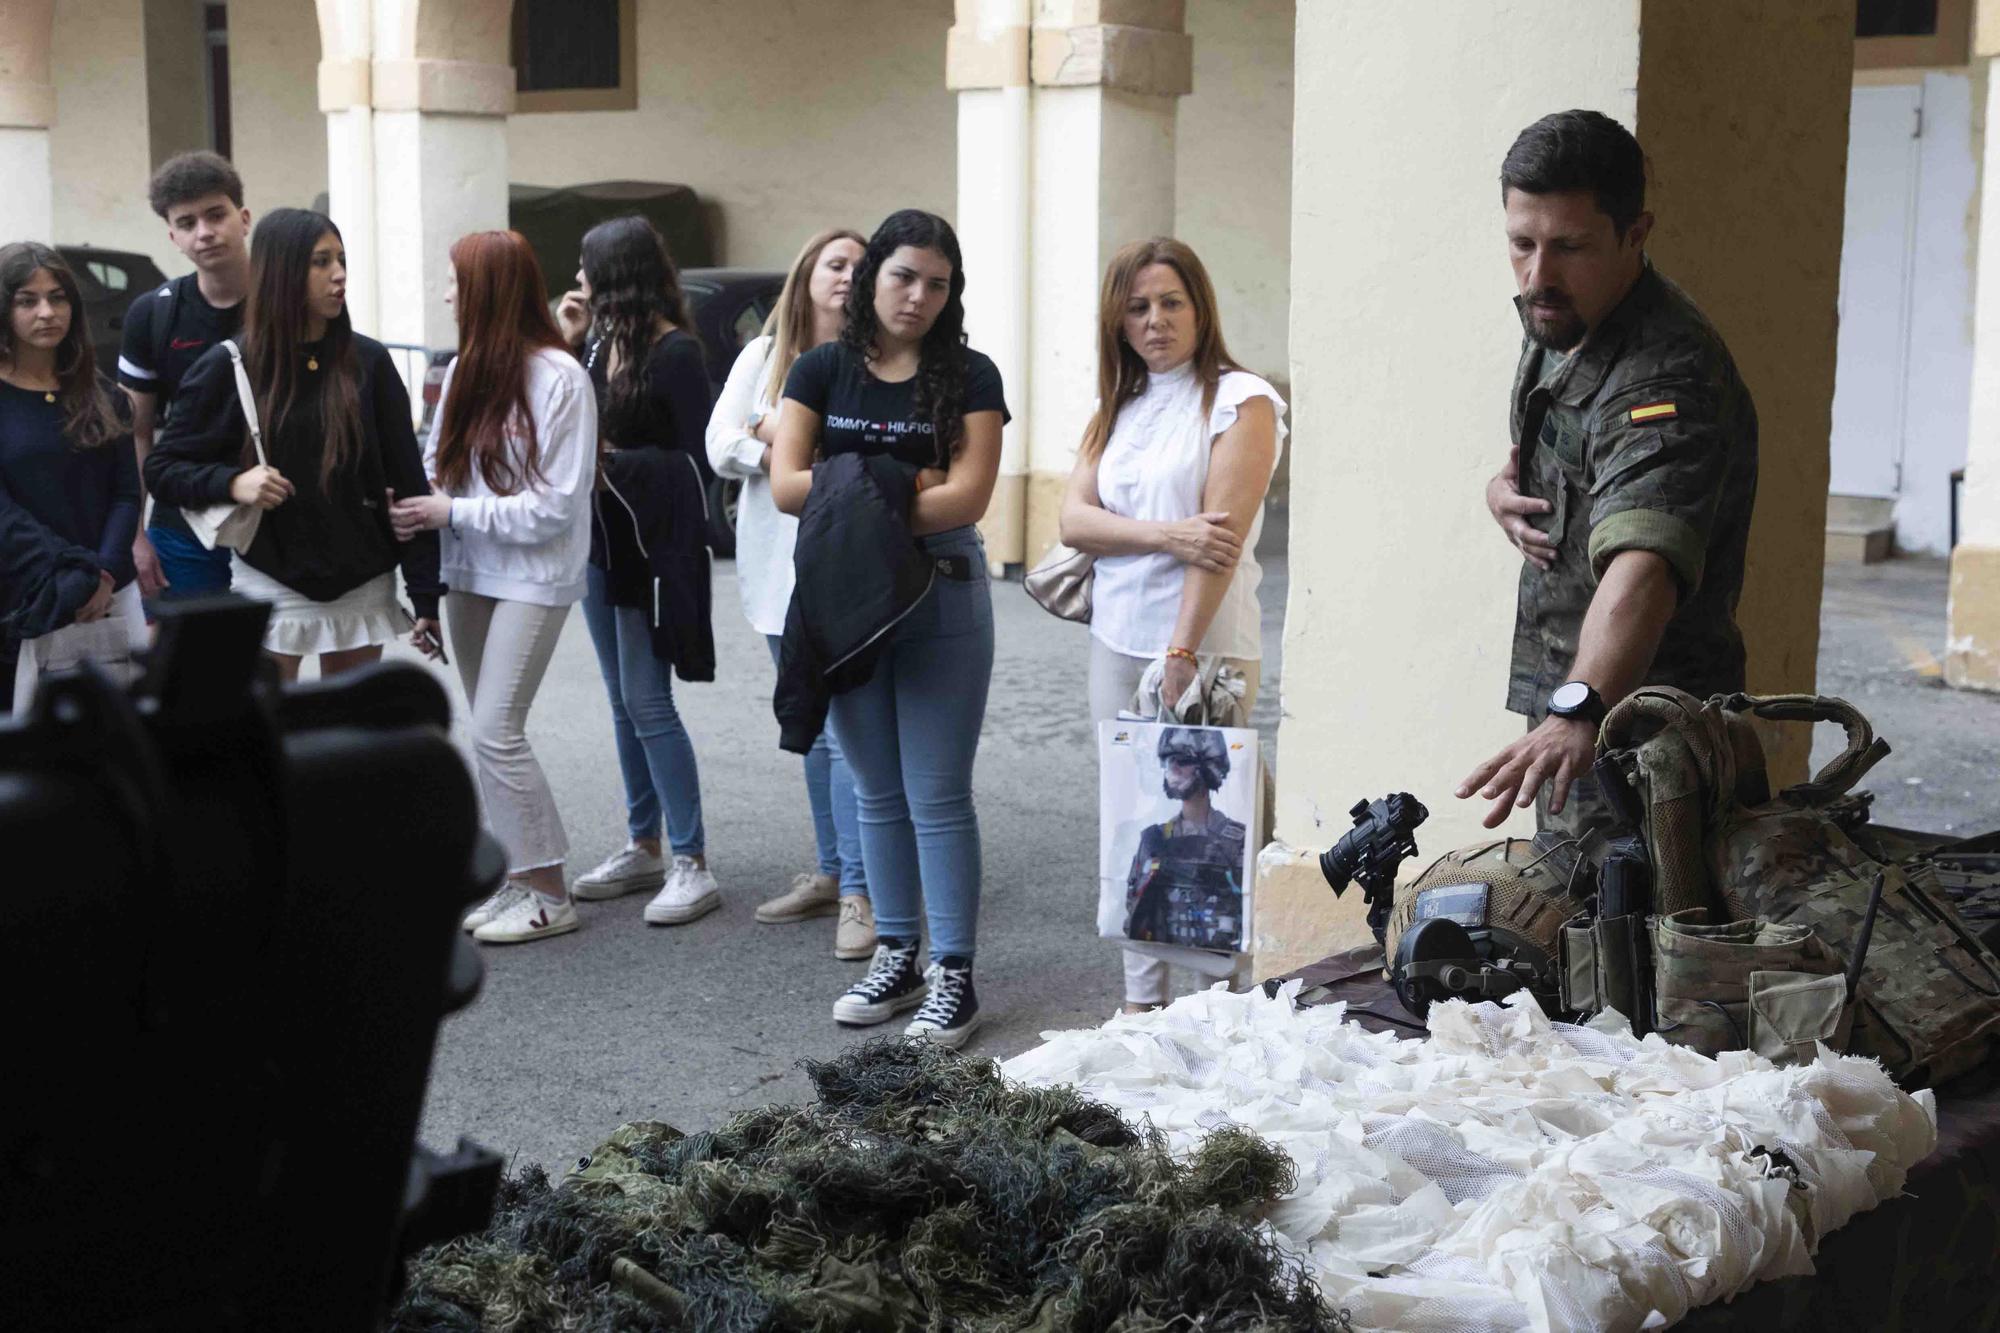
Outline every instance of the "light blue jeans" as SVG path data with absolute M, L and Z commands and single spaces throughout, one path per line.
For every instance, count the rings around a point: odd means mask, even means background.
M 859 809 L 860 835 L 879 937 L 916 939 L 928 917 L 931 958 L 974 955 L 981 876 L 981 846 L 973 799 L 973 770 L 993 666 L 994 626 L 984 547 L 975 528 L 967 527 L 921 539 L 920 545 L 935 557 L 963 557 L 972 575 L 967 581 L 939 576 L 927 596 L 893 629 L 873 675 L 866 685 L 832 699 L 831 720 L 853 774 Z
M 701 856 L 706 851 L 698 769 L 694 747 L 672 701 L 672 665 L 653 656 L 648 618 L 642 609 L 610 605 L 604 573 L 592 564 L 582 608 L 609 699 L 614 725 L 615 745 L 626 796 L 629 837 L 634 840 L 659 838 L 664 804 L 666 839 L 674 855 Z
M 868 896 L 868 888 L 859 831 L 858 810 L 852 773 L 829 720 L 809 752 L 803 758 L 808 799 L 814 825 L 819 874 L 837 879 L 841 896 Z M 775 665 L 781 656 L 782 635 L 767 635 L 767 639 Z

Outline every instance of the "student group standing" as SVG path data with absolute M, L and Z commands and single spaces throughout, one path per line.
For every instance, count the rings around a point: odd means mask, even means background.
M 156 172 L 148 200 L 197 270 L 142 296 L 128 315 L 114 392 L 92 360 L 75 279 L 52 248 L 24 243 L 0 247 L 0 553 L 20 575 L 0 591 L 0 625 L 20 650 L 14 704 L 21 707 L 45 672 L 87 658 L 118 667 L 144 645 L 150 600 L 232 589 L 272 607 L 264 646 L 287 681 L 313 656 L 326 676 L 368 665 L 397 637 L 455 666 L 466 697 L 471 756 L 488 823 L 509 854 L 506 881 L 464 921 L 481 943 L 521 943 L 576 930 L 576 902 L 647 892 L 644 922 L 683 926 L 722 904 L 708 854 L 698 758 L 673 685 L 715 678 L 704 486 L 696 452 L 740 484 L 736 560 L 743 615 L 771 652 L 783 745 L 800 754 L 817 855 L 786 889 L 755 908 L 760 924 L 835 917 L 834 953 L 869 966 L 831 1005 L 837 1023 L 864 1027 L 906 1017 L 907 1034 L 960 1046 L 983 1021 L 974 980 L 982 874 L 973 774 L 995 653 L 986 557 L 976 528 L 995 486 L 1006 405 L 998 369 L 964 337 L 962 254 L 948 223 L 915 209 L 894 213 L 870 236 L 829 229 L 801 248 L 763 333 L 744 346 L 715 402 L 677 269 L 658 230 L 638 216 L 601 223 L 584 236 L 575 287 L 550 315 L 540 263 L 517 232 L 475 232 L 452 246 L 450 300 L 460 333 L 431 438 L 418 445 L 406 390 L 382 345 L 351 330 L 341 232 L 321 213 L 278 208 L 252 227 L 235 171 L 215 154 L 186 154 Z M 1223 664 L 1257 687 L 1259 514 L 1283 438 L 1283 400 L 1229 358 L 1208 274 L 1188 247 L 1159 238 L 1125 248 L 1108 269 L 1100 302 L 1099 397 L 1062 510 L 1064 540 L 1096 557 L 1088 708 L 1098 718 L 1126 707 L 1149 664 L 1164 663 L 1167 695 Z M 570 881 L 568 832 L 525 727 L 571 607 L 580 604 L 606 693 L 624 800 L 625 845 Z M 181 512 L 219 506 L 256 512 L 254 537 L 209 548 Z M 1124 965 L 1128 1009 L 1166 1000 L 1164 965 L 1134 950 Z

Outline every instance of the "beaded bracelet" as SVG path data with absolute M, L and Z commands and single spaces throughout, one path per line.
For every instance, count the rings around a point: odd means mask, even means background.
M 1165 658 L 1181 658 L 1192 664 L 1199 666 L 1199 662 L 1195 653 L 1187 648 L 1179 647 L 1170 647 L 1165 654 Z

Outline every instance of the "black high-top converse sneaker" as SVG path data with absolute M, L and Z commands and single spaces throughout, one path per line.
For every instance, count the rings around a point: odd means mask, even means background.
M 948 955 L 932 963 L 925 973 L 930 993 L 905 1031 L 905 1037 L 927 1039 L 955 1049 L 960 1048 L 980 1024 L 980 1013 L 969 959 Z
M 879 940 L 868 973 L 834 1003 L 833 1015 L 836 1022 L 856 1026 L 879 1024 L 923 1002 L 928 992 L 926 981 L 917 968 L 918 940 L 903 940 L 885 937 Z

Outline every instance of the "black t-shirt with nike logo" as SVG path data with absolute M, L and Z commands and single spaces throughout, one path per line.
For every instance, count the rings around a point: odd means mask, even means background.
M 157 439 L 184 376 L 204 352 L 241 331 L 244 302 L 224 309 L 211 306 L 200 293 L 197 274 L 187 274 L 141 295 L 132 303 L 125 318 L 117 374 L 118 383 L 137 393 L 150 393 L 156 397 L 155 435 Z M 178 509 L 155 502 L 150 524 L 186 533 L 190 531 Z M 171 319 L 157 345 L 155 341 L 156 307 L 163 301 L 171 304 Z

